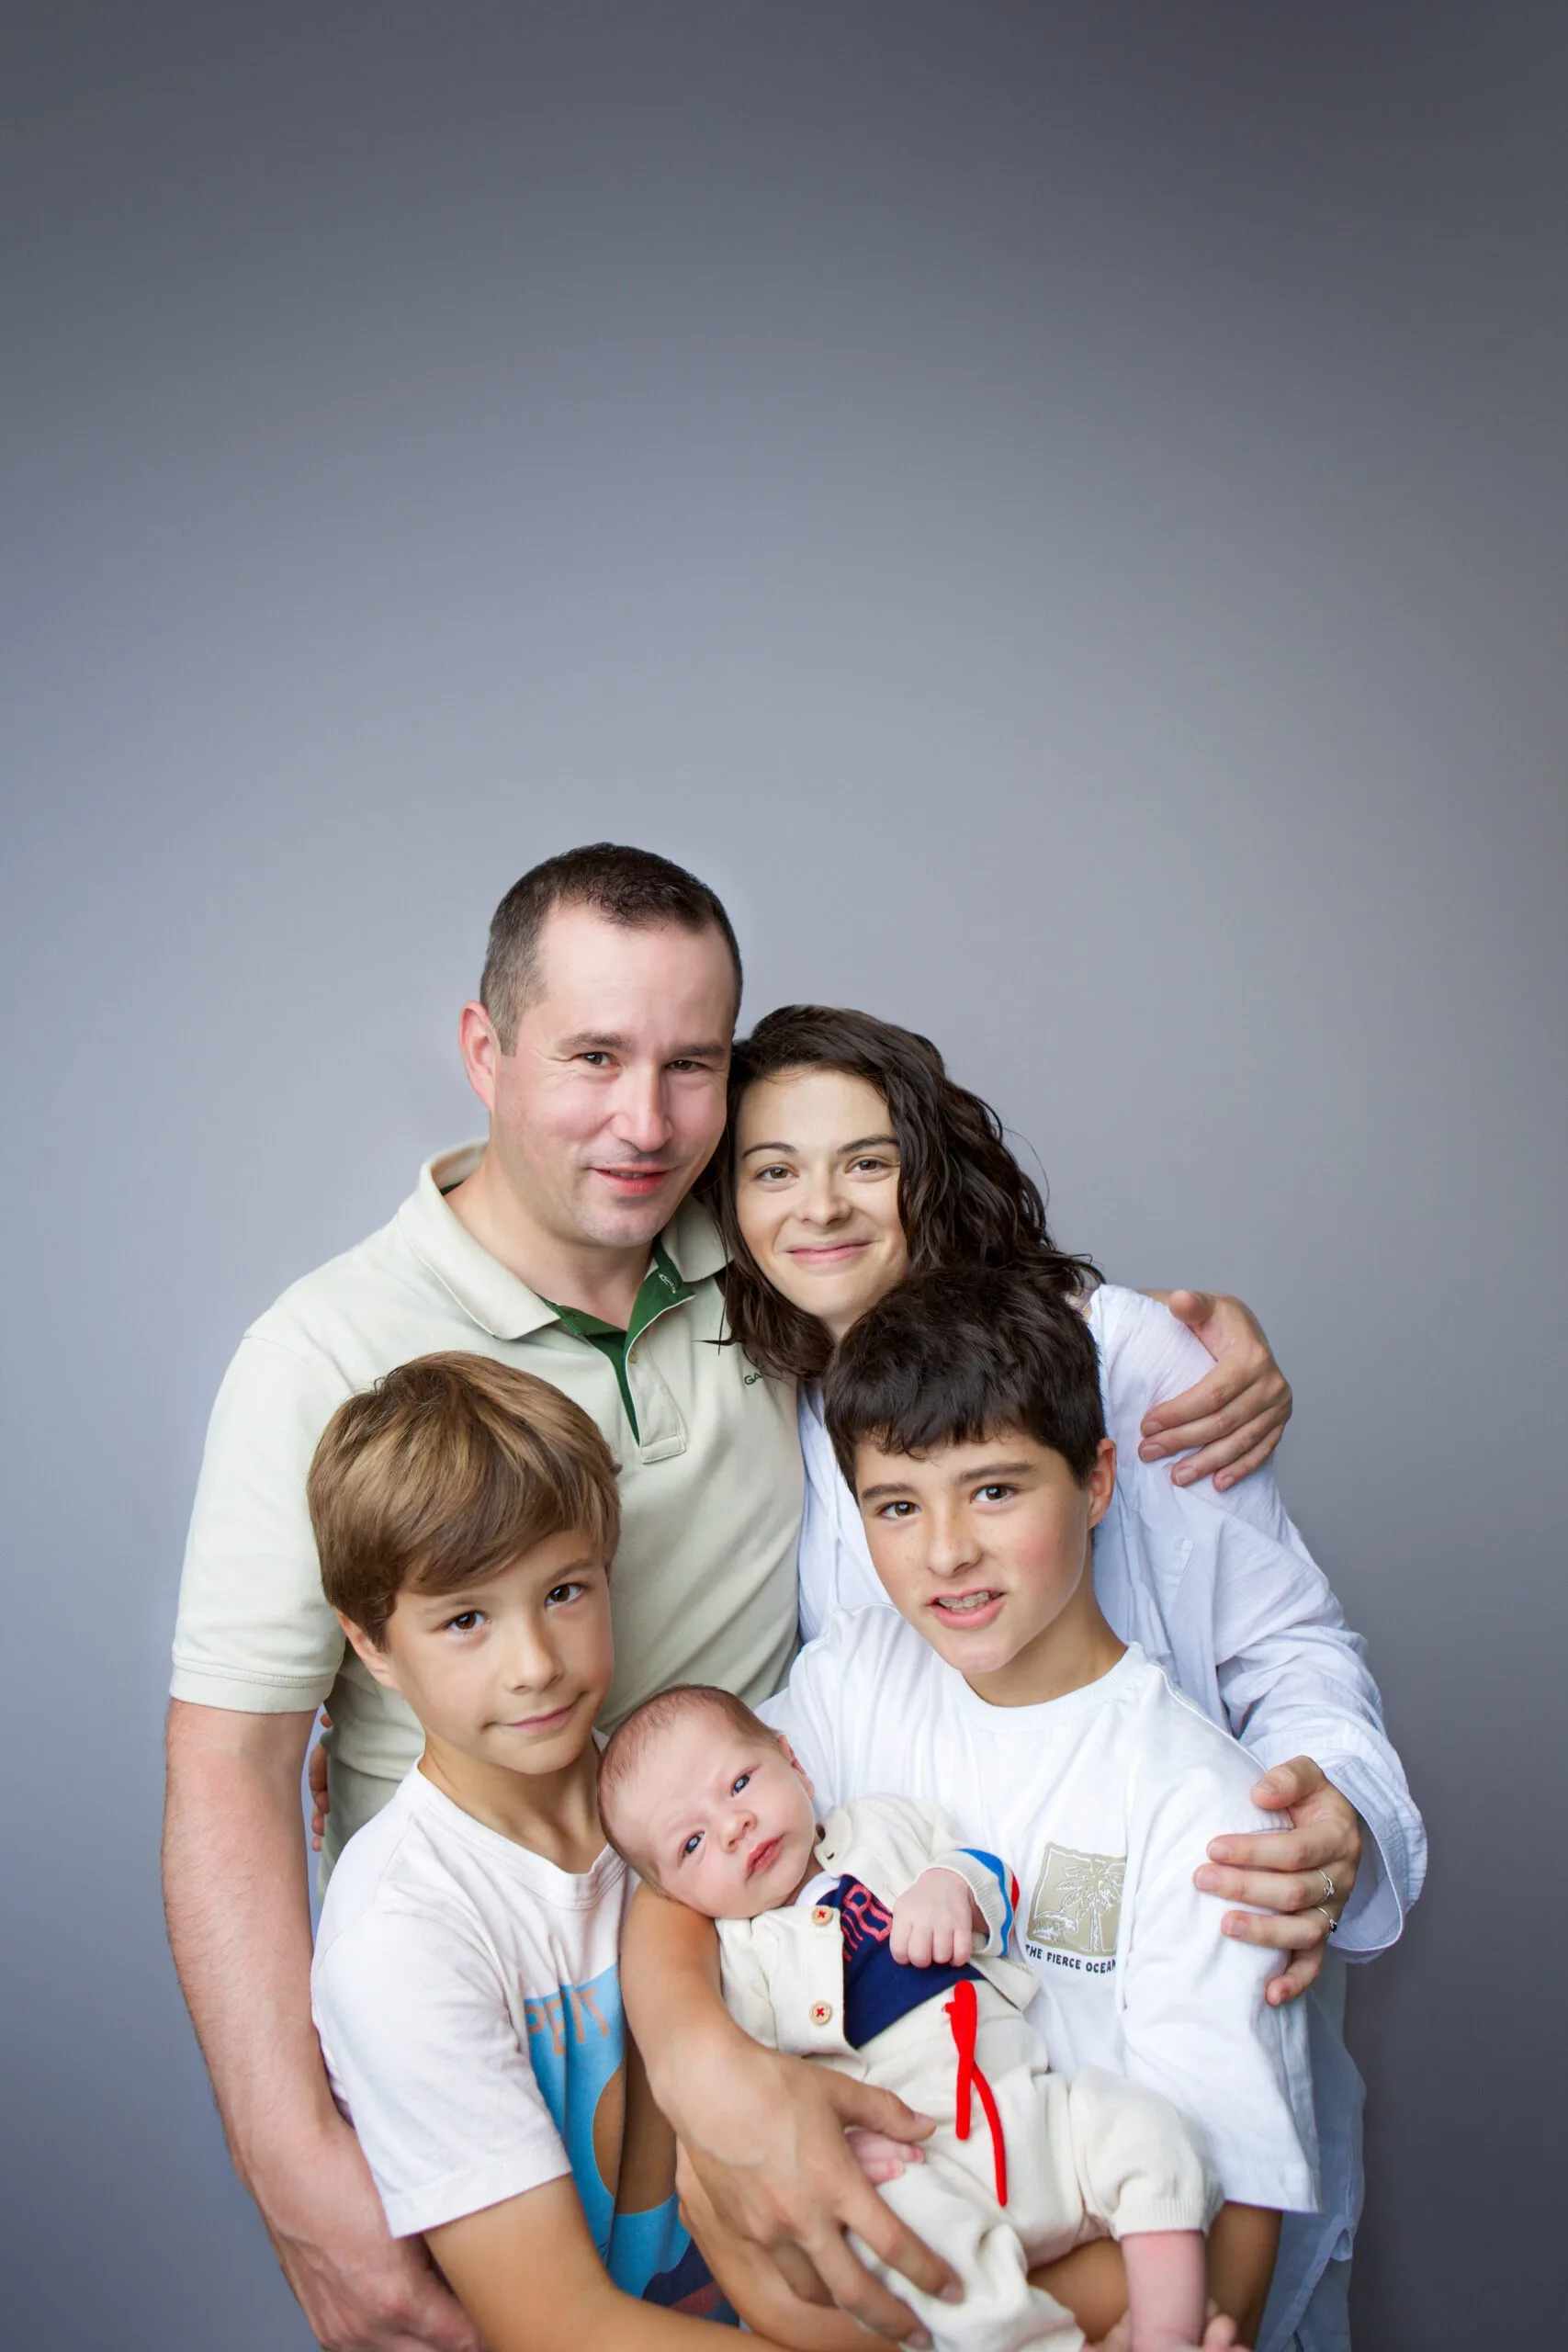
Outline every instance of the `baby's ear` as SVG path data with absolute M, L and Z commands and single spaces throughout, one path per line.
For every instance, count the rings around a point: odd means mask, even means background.
M 815 1792 L 812 1781 L 806 1772 L 786 1736 L 782 1733 L 774 1733 L 774 1736 L 784 1757 L 802 1781 L 808 1794 L 814 1796 Z

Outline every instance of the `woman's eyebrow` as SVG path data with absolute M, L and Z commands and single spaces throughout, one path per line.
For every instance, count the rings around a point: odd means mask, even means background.
M 897 1147 L 897 1138 L 890 1134 L 864 1136 L 834 1147 L 835 1157 L 863 1150 L 874 1146 Z M 760 1152 L 776 1152 L 793 1156 L 799 1148 L 780 1140 L 753 1144 L 739 1154 L 742 1159 Z

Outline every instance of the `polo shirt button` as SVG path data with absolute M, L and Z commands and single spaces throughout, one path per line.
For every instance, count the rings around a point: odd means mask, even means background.
M 832 2004 L 819 2001 L 813 2004 L 809 2012 L 810 2022 L 816 2027 L 824 2027 L 832 2021 L 833 2012 Z
M 819 1927 L 827 1925 L 832 1921 L 834 1915 L 829 1906 L 818 1905 L 814 1908 L 811 1914 L 812 1924 Z

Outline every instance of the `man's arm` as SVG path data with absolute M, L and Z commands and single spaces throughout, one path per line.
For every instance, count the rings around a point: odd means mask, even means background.
M 392 2241 L 357 2142 L 332 2099 L 310 2013 L 310 1931 L 299 1778 L 314 1711 L 257 1715 L 175 1701 L 169 1709 L 164 1865 L 165 1908 L 175 1966 L 212 2080 L 236 2172 L 260 2208 L 285 2274 L 321 2344 L 347 2352 L 481 2351 L 478 2334 L 434 2273 L 418 2243 Z
M 856 2125 L 902 2142 L 923 2140 L 933 2126 L 888 2092 L 760 2047 L 729 2018 L 721 1997 L 716 1939 L 710 1922 L 644 1887 L 633 1901 L 623 1939 L 622 1988 L 628 2021 L 643 2054 L 654 2096 L 676 2129 L 686 2165 L 725 2228 L 769 2255 L 795 2295 L 811 2301 L 823 2290 L 868 2328 L 903 2342 L 919 2338 L 919 2322 L 855 2258 L 842 2233 L 852 2229 L 884 2260 L 932 2295 L 959 2291 L 956 2275 L 901 2222 L 873 2187 L 845 2143 L 845 2129 Z
M 1144 1293 L 1162 1304 L 1196 1336 L 1213 1361 L 1213 1368 L 1186 1390 L 1153 1406 L 1143 1418 L 1139 1458 L 1150 1463 L 1188 1453 L 1170 1475 L 1178 1486 L 1188 1486 L 1212 1475 L 1221 1492 L 1242 1480 L 1269 1459 L 1280 1442 L 1292 1408 L 1292 1392 L 1258 1320 L 1244 1302 L 1228 1295 L 1178 1290 Z

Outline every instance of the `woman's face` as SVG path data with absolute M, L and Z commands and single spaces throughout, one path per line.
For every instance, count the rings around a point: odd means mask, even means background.
M 836 1341 L 869 1307 L 904 1279 L 909 1261 L 898 1208 L 899 1156 L 885 1100 L 869 1081 L 841 1072 L 810 1068 L 755 1081 L 741 1099 L 736 1129 L 736 1198 L 739 1227 L 761 1275 L 786 1299 L 822 1323 Z

